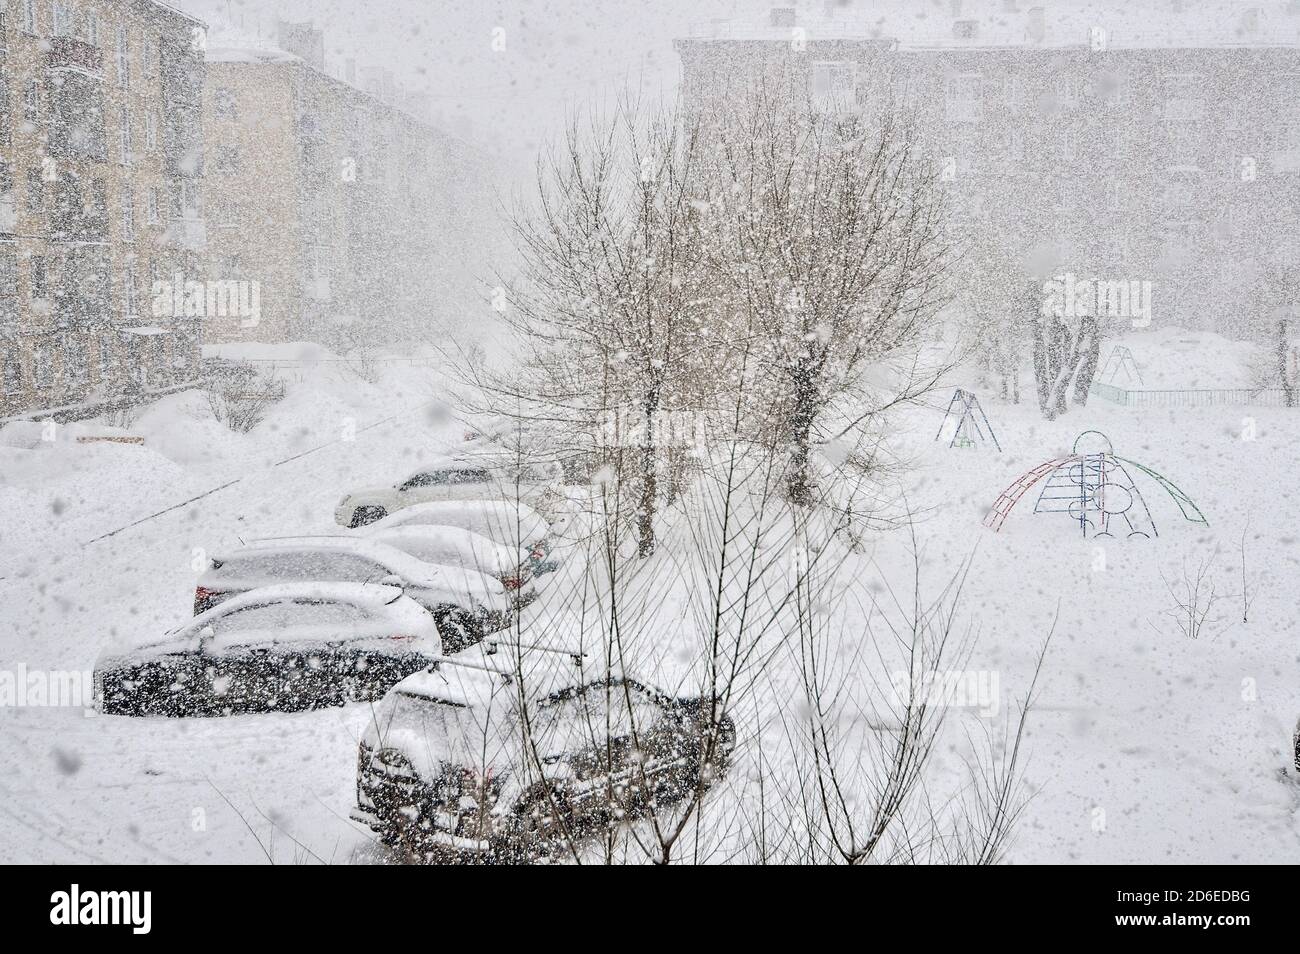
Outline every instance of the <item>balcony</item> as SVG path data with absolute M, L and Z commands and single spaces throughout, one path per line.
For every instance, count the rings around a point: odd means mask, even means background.
M 71 71 L 102 79 L 103 59 L 102 52 L 94 46 L 74 37 L 66 36 L 54 36 L 49 38 L 49 49 L 47 67 L 50 71 Z

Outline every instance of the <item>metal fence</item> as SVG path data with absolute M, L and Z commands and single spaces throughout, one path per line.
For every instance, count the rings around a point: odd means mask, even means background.
M 1092 382 L 1089 387 L 1090 393 L 1102 399 L 1128 407 L 1180 407 L 1247 406 L 1300 407 L 1300 391 L 1277 388 L 1129 390 L 1100 382 Z

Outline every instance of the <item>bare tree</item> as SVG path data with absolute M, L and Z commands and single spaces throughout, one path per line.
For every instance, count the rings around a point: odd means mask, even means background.
M 1100 318 L 1090 309 L 1073 310 L 1064 295 L 1047 293 L 1043 284 L 1035 280 L 1028 283 L 1028 306 L 1026 310 L 1033 343 L 1033 362 L 1040 410 L 1049 421 L 1068 411 L 1067 399 L 1072 390 L 1075 404 L 1086 404 L 1088 389 L 1098 361 L 1102 334 Z
M 1246 543 L 1250 522 L 1248 517 L 1242 531 L 1239 547 L 1241 570 L 1242 624 L 1248 623 L 1248 619 L 1250 608 L 1253 603 L 1256 588 L 1248 576 Z
M 504 319 L 520 352 L 520 364 L 508 376 L 488 382 L 485 389 L 498 408 L 585 435 L 592 452 L 609 454 L 621 466 L 629 435 L 635 435 L 636 521 L 641 555 L 653 552 L 661 452 L 659 428 L 666 412 L 680 412 L 687 379 L 698 372 L 708 340 L 701 226 L 696 190 L 702 146 L 697 127 L 669 111 L 644 109 L 626 99 L 585 126 L 571 124 L 563 144 L 538 164 L 536 209 L 515 215 L 515 235 L 524 265 L 521 279 L 506 283 Z
M 1215 638 L 1226 628 L 1215 608 L 1231 595 L 1219 589 L 1212 573 L 1218 554 L 1217 550 L 1190 568 L 1186 559 L 1182 562 L 1181 578 L 1170 579 L 1161 569 L 1161 576 L 1174 605 L 1162 613 L 1172 620 L 1180 633 L 1188 639 Z
M 965 785 L 934 802 L 935 754 L 946 719 L 947 703 L 930 698 L 926 675 L 964 663 L 971 642 L 958 633 L 957 603 L 968 562 L 935 601 L 923 601 L 919 585 L 888 614 L 860 590 L 837 602 L 846 572 L 833 515 L 788 504 L 781 455 L 751 442 L 714 435 L 712 453 L 681 514 L 663 527 L 660 547 L 651 559 L 641 557 L 618 510 L 634 505 L 613 478 L 599 489 L 603 512 L 564 588 L 552 585 L 541 615 L 517 622 L 505 644 L 513 642 L 521 763 L 503 766 L 499 752 L 484 756 L 534 794 L 542 853 L 580 863 L 694 863 L 732 860 L 907 863 L 919 861 L 991 863 L 997 860 L 1024 804 L 1018 776 L 1029 697 L 999 735 L 992 722 L 981 723 Z M 545 718 L 536 647 L 566 641 L 582 655 L 580 680 L 594 689 L 576 749 L 570 740 L 566 764 L 582 778 L 601 780 L 600 800 L 577 811 L 564 777 L 555 777 L 556 725 Z M 625 678 L 642 672 L 672 697 L 693 699 L 695 728 L 684 770 L 667 781 L 662 769 L 668 752 L 660 728 L 642 716 Z M 853 639 L 832 639 L 834 618 Z M 846 719 L 868 733 L 841 731 Z M 898 646 L 906 679 L 898 680 Z M 765 751 L 764 738 L 784 740 Z
M 1016 276 L 1021 271 L 1000 246 L 992 247 L 977 236 L 967 246 L 967 253 L 959 263 L 960 329 L 963 339 L 964 352 L 972 356 L 979 370 L 982 386 L 995 386 L 1003 400 L 1018 404 L 1020 400 L 1020 383 L 1019 374 L 1027 329 L 1023 316 L 1021 285 Z
M 708 115 L 711 152 L 709 255 L 725 297 L 720 302 L 731 340 L 757 340 L 756 366 L 764 370 L 758 419 L 774 423 L 773 438 L 789 451 L 787 494 L 800 507 L 814 503 L 815 481 L 810 460 L 813 445 L 879 421 L 887 408 L 927 393 L 944 369 L 924 369 L 914 361 L 916 350 L 948 296 L 942 280 L 949 255 L 942 227 L 942 195 L 928 166 L 915 158 L 914 135 L 887 109 L 877 118 L 846 110 L 819 108 L 792 78 L 779 77 L 732 96 L 723 96 Z
M 247 433 L 261 423 L 274 405 L 284 398 L 286 389 L 274 366 L 259 370 L 248 364 L 237 364 L 216 369 L 208 375 L 203 388 L 209 408 L 215 419 L 230 429 L 239 433 Z

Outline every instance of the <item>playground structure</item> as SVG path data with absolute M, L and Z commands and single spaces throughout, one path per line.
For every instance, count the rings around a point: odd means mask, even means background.
M 960 415 L 949 447 L 975 447 L 980 442 L 991 441 L 997 450 L 1002 450 L 977 396 L 972 392 L 957 387 L 951 399 L 935 440 L 939 440 L 954 413 L 954 408 L 960 405 Z
M 1122 372 L 1125 377 L 1125 383 L 1131 384 L 1135 381 L 1139 384 L 1145 384 L 1131 351 L 1127 346 L 1116 344 L 1109 353 L 1104 363 L 1099 368 L 1093 381 L 1114 385 L 1116 377 Z
M 1084 538 L 1112 538 L 1121 533 L 1127 538 L 1159 536 L 1155 522 L 1135 477 L 1139 475 L 1154 482 L 1172 498 L 1187 521 L 1208 526 L 1208 521 L 1190 497 L 1162 475 L 1145 465 L 1115 455 L 1109 439 L 1099 431 L 1082 432 L 1075 441 L 1070 455 L 1047 461 L 1024 473 L 1002 492 L 984 519 L 984 525 L 998 532 L 1014 507 L 1032 488 L 1045 480 L 1034 507 L 1034 513 L 1067 513 L 1079 526 Z

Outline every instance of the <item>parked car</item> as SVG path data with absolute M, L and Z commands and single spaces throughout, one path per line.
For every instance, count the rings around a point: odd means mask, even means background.
M 437 628 L 428 612 L 395 587 L 350 583 L 310 583 L 267 587 L 235 596 L 196 617 L 157 642 L 129 652 L 107 655 L 95 666 L 94 681 L 95 706 L 103 713 L 136 716 L 205 716 L 264 711 L 296 711 L 378 698 L 402 678 L 428 667 L 443 654 Z
M 502 585 L 492 577 L 469 568 L 449 567 L 428 563 L 386 544 L 355 536 L 295 537 L 258 541 L 211 561 L 211 568 L 198 578 L 194 606 L 196 615 L 235 595 L 268 585 L 289 582 L 363 582 L 396 586 L 432 614 L 448 653 L 456 651 L 511 623 L 513 606 Z
M 487 574 L 498 580 L 513 599 L 517 609 L 535 599 L 536 592 L 529 582 L 533 574 L 529 552 L 520 548 L 501 545 L 477 533 L 456 527 L 421 525 L 408 525 L 385 529 L 368 534 L 367 538 L 396 548 L 426 562 L 443 565 L 465 567 Z
M 532 573 L 538 575 L 553 571 L 558 567 L 553 555 L 553 541 L 550 524 L 528 506 L 501 499 L 475 499 L 477 500 L 431 502 L 410 507 L 390 515 L 363 530 L 365 536 L 377 536 L 396 528 L 419 526 L 438 526 L 455 527 L 478 534 L 506 547 L 518 547 L 528 551 L 529 563 Z
M 429 463 L 393 486 L 364 488 L 345 495 L 336 507 L 335 518 L 340 525 L 354 528 L 376 522 L 389 514 L 425 502 L 490 498 L 506 492 L 517 493 L 526 500 L 531 495 L 541 495 L 551 478 L 547 468 L 529 465 L 519 468 L 496 467 L 477 454 L 443 457 Z
M 701 698 L 676 698 L 623 676 L 588 679 L 561 653 L 553 653 L 554 663 L 532 664 L 522 692 L 509 653 L 484 643 L 398 683 L 377 707 L 359 746 L 356 819 L 368 825 L 386 844 L 414 860 L 518 862 L 535 858 L 645 812 L 650 804 L 661 806 L 701 793 L 725 772 L 736 740 L 733 721 Z M 521 698 L 528 698 L 528 733 L 522 732 Z

